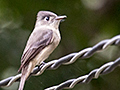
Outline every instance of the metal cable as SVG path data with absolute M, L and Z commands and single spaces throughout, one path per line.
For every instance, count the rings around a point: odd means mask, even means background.
M 81 76 L 75 79 L 71 79 L 64 82 L 58 85 L 50 87 L 51 88 L 44 89 L 47 90 L 56 90 L 69 89 L 73 88 L 76 84 L 85 83 L 89 83 L 92 79 L 97 78 L 101 75 L 110 73 L 111 72 L 120 64 L 120 56 L 119 58 L 112 62 L 107 63 L 103 65 L 99 68 L 91 71 L 88 75 Z
M 78 58 L 82 59 L 84 58 L 88 58 L 94 54 L 96 52 L 100 50 L 102 50 L 106 48 L 111 45 L 120 45 L 120 35 L 118 35 L 114 37 L 113 38 L 104 40 L 98 43 L 92 47 L 84 49 L 76 53 L 72 53 L 61 58 L 56 60 L 51 61 L 47 63 L 43 62 L 39 67 L 35 67 L 33 71 L 30 75 L 29 77 L 32 76 L 41 75 L 46 69 L 49 70 L 53 70 L 58 68 L 59 66 L 64 65 L 70 64 L 75 62 Z M 89 82 L 92 78 L 94 75 L 95 77 L 93 78 L 97 78 L 101 72 L 102 71 L 103 75 L 104 74 L 108 73 L 106 72 L 111 72 L 116 66 L 117 68 L 118 63 L 117 61 L 115 62 L 108 63 L 111 65 L 112 64 L 116 64 L 113 66 L 111 66 L 111 68 L 107 70 L 107 67 L 105 70 L 107 71 L 103 71 L 102 70 L 104 69 L 104 66 L 100 68 L 103 68 L 101 69 L 97 70 L 99 69 L 94 70 L 88 75 L 83 76 L 78 78 L 79 80 L 79 78 L 83 80 L 82 81 L 87 82 L 85 81 Z M 7 87 L 11 85 L 11 84 L 20 80 L 21 74 L 19 74 L 15 76 L 12 76 L 3 80 L 0 81 L 0 87 L 5 86 Z M 80 83 L 81 81 L 77 81 L 76 79 L 71 79 L 73 80 L 69 80 L 59 85 L 58 86 L 54 86 L 54 88 L 56 87 L 56 89 L 52 89 L 53 90 L 60 90 L 62 88 L 66 87 L 70 88 L 74 87 L 75 84 L 78 84 L 76 82 Z M 50 87 L 49 89 L 45 89 L 47 90 L 51 90 Z M 87 79 L 88 77 L 92 77 L 88 79 Z M 73 82 L 71 81 L 76 80 Z M 95 74 L 95 75 L 93 74 L 94 72 Z M 97 71 L 97 75 L 96 73 Z M 53 88 L 52 86 L 51 88 Z

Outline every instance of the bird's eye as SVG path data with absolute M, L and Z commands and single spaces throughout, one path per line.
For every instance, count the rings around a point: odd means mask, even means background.
M 46 21 L 49 21 L 49 17 L 47 15 L 45 18 Z

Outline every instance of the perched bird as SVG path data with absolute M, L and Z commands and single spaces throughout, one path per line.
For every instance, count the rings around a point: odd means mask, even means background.
M 67 17 L 65 16 L 58 16 L 54 13 L 49 11 L 39 11 L 37 15 L 37 18 L 35 26 L 33 31 L 30 36 L 28 40 L 22 56 L 21 59 L 21 65 L 18 71 L 18 72 L 21 71 L 22 75 L 20 81 L 19 89 L 17 90 L 23 90 L 25 82 L 28 77 L 33 70 L 36 65 L 40 65 L 44 60 L 48 58 L 48 57 L 58 45 L 61 39 L 59 29 L 59 25 L 61 20 Z

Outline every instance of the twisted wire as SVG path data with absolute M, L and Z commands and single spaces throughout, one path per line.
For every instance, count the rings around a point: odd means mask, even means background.
M 76 84 L 85 83 L 89 83 L 92 79 L 97 78 L 101 75 L 107 74 L 111 72 L 119 65 L 120 65 L 120 56 L 119 58 L 112 62 L 109 62 L 101 66 L 100 68 L 92 70 L 88 75 L 81 76 L 75 79 L 71 79 L 64 82 L 58 85 L 50 87 L 44 90 L 56 90 L 69 89 L 73 88 Z
M 120 45 L 120 35 L 118 35 L 110 39 L 108 39 L 101 41 L 92 47 L 87 48 L 80 51 L 76 53 L 72 53 L 61 58 L 56 60 L 51 61 L 47 63 L 43 62 L 39 67 L 35 67 L 33 71 L 30 75 L 29 77 L 33 76 L 40 75 L 47 69 L 48 70 L 52 70 L 56 69 L 60 66 L 62 65 L 66 65 L 74 63 L 78 58 L 83 59 L 83 58 L 87 58 L 91 57 L 94 53 L 100 50 L 102 50 L 106 48 L 111 45 Z M 7 87 L 14 83 L 15 82 L 20 81 L 21 74 L 17 74 L 19 75 L 9 77 L 5 79 L 0 81 L 0 87 L 6 86 Z M 72 81 L 77 79 L 72 79 L 70 80 L 69 80 L 57 86 L 54 86 L 55 89 L 52 88 L 54 87 L 52 87 L 48 89 L 45 90 L 60 90 L 59 88 L 66 87 L 70 88 L 68 86 L 71 85 L 70 87 L 71 89 L 75 84 L 77 82 L 73 81 L 75 82 L 71 84 Z M 82 79 L 84 78 L 87 78 L 88 76 L 91 77 L 91 73 L 90 75 L 86 75 L 82 77 L 79 78 L 83 78 Z M 100 75 L 98 74 L 94 75 L 96 76 L 96 78 Z M 101 69 L 96 73 L 100 73 L 101 74 L 100 70 L 103 70 Z M 95 74 L 95 71 L 98 69 L 94 70 L 90 73 L 94 72 Z M 89 81 L 91 80 L 85 79 L 84 80 L 85 82 L 85 80 Z M 111 67 L 113 67 L 112 69 L 114 68 L 112 65 Z M 105 70 L 104 73 L 106 73 Z

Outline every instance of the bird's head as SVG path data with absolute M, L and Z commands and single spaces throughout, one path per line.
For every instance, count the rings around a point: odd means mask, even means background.
M 54 13 L 49 11 L 39 11 L 37 15 L 37 20 L 36 25 L 38 26 L 42 26 L 40 25 L 45 26 L 43 25 L 48 26 L 50 26 L 56 28 L 58 28 L 61 20 L 66 18 L 68 16 L 63 15 L 65 16 L 58 16 Z

